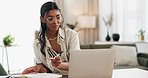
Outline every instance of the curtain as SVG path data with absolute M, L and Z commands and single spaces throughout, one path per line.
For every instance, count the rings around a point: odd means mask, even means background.
M 112 8 L 110 10 L 106 11 L 105 11 L 100 8 L 101 9 L 99 10 L 104 12 L 101 12 L 100 17 L 100 23 L 101 21 L 100 27 L 101 25 L 100 30 L 100 40 L 106 41 L 105 40 L 105 35 L 106 31 L 102 31 L 107 29 L 104 28 L 104 25 L 102 21 L 102 17 L 109 12 L 112 12 L 113 14 L 113 20 L 112 25 L 110 29 L 110 35 L 111 37 L 113 33 L 119 33 L 120 35 L 120 40 L 118 41 L 127 42 L 133 42 L 140 41 L 139 36 L 139 30 L 142 29 L 146 31 L 144 35 L 145 35 L 145 41 L 147 41 L 148 34 L 146 30 L 148 30 L 148 26 L 146 25 L 148 25 L 147 20 L 148 22 L 148 13 L 147 15 L 148 10 L 147 6 L 148 2 L 147 0 L 106 0 L 104 1 L 100 1 L 101 7 L 104 9 L 105 8 L 109 9 L 111 7 L 107 7 L 107 3 L 105 3 L 105 1 L 108 2 L 106 1 L 110 2 L 109 5 L 111 5 Z
M 98 29 L 97 31 L 98 27 L 98 0 L 52 0 L 55 1 L 57 3 L 62 12 L 63 13 L 65 22 L 63 23 L 67 24 L 65 23 L 75 24 L 76 20 L 77 22 L 77 17 L 83 15 L 91 15 L 96 16 L 96 28 L 90 29 L 82 29 L 78 31 L 77 31 L 79 35 L 80 43 L 81 44 L 93 44 L 98 38 Z
M 96 27 L 92 29 L 88 29 L 88 31 L 84 34 L 87 34 L 86 41 L 84 44 L 94 44 L 94 42 L 98 40 L 98 0 L 86 0 L 88 1 L 87 4 L 88 5 L 87 8 L 88 6 L 87 11 L 88 9 L 87 15 L 91 15 L 96 17 Z

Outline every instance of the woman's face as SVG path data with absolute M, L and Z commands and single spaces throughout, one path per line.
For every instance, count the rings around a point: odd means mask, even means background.
M 61 23 L 61 15 L 59 11 L 60 10 L 52 10 L 48 11 L 47 13 L 45 13 L 44 17 L 44 21 L 46 25 L 48 30 L 58 30 L 59 27 Z

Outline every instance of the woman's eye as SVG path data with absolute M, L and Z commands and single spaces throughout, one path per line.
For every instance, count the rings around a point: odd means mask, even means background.
M 54 18 L 49 18 L 51 17 L 47 18 L 47 20 L 52 21 L 53 19 Z
M 57 17 L 57 19 L 60 19 L 60 17 Z

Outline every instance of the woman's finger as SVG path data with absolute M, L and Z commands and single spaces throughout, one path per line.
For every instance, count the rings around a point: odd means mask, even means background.
M 60 57 L 55 57 L 55 61 L 60 61 Z
M 30 67 L 26 69 L 21 73 L 23 74 L 27 74 L 36 72 L 34 67 Z
M 22 73 L 23 74 L 29 74 L 31 72 L 29 68 L 25 69 Z

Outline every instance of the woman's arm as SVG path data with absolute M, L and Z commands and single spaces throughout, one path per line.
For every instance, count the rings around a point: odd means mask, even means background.
M 22 73 L 23 74 L 36 73 L 46 73 L 51 72 L 46 66 L 42 64 L 38 64 L 38 65 L 30 67 L 24 70 Z

